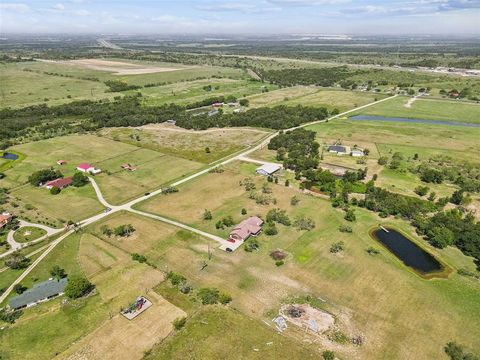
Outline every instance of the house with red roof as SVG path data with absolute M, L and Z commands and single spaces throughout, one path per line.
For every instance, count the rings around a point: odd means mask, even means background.
M 6 212 L 2 212 L 4 213 L 0 214 L 0 229 L 1 229 L 7 225 L 9 223 L 10 223 L 13 217 L 10 213 Z
M 76 169 L 79 171 L 86 173 L 91 173 L 89 174 L 95 175 L 101 172 L 101 169 L 98 169 L 91 165 L 87 163 L 82 163 L 78 165 Z
M 67 162 L 64 160 L 58 160 L 57 163 L 59 165 L 65 165 Z
M 250 236 L 254 236 L 258 235 L 261 231 L 261 227 L 263 224 L 263 220 L 256 216 L 254 216 L 244 220 L 236 226 L 234 227 L 229 236 L 228 241 L 233 243 L 238 242 L 243 242 L 249 238 Z
M 45 185 L 47 189 L 52 189 L 50 188 L 56 187 L 60 189 L 63 189 L 71 185 L 72 183 L 72 177 L 68 177 L 66 178 L 60 178 L 47 182 Z

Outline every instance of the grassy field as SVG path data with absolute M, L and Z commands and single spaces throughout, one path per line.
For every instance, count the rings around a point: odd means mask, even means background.
M 135 150 L 94 164 L 102 169 L 103 173 L 95 177 L 95 181 L 99 184 L 103 194 L 107 200 L 113 204 L 119 204 L 136 197 L 148 191 L 158 188 L 162 185 L 170 181 L 188 174 L 194 170 L 199 169 L 202 165 L 198 163 L 169 155 L 165 155 L 149 149 L 136 148 Z M 134 172 L 120 168 L 123 163 L 128 163 L 137 168 Z
M 392 117 L 418 118 L 422 119 L 471 123 L 475 123 L 480 124 L 480 104 L 459 102 L 452 100 L 440 100 L 436 99 L 420 98 L 413 102 L 410 107 L 404 106 L 410 99 L 406 97 L 398 97 L 395 99 L 360 110 L 351 116 L 359 114 Z
M 14 237 L 15 241 L 21 243 L 32 241 L 37 239 L 45 235 L 46 231 L 43 229 L 36 227 L 23 227 L 14 232 Z
M 115 73 L 59 63 L 32 62 L 5 64 L 1 65 L 0 72 L 0 81 L 2 85 L 2 106 L 24 106 L 42 103 L 53 104 L 59 104 L 75 100 L 112 98 L 119 95 L 118 93 L 109 93 L 105 91 L 109 88 L 102 82 L 113 79 L 125 81 L 130 84 L 142 86 L 151 83 L 169 83 L 186 82 L 198 79 L 207 79 L 213 76 L 222 78 L 247 79 L 248 75 L 240 69 L 221 67 L 199 66 L 195 67 L 178 64 L 141 62 L 135 62 L 117 59 L 119 61 L 165 68 L 172 67 L 180 70 L 154 73 L 127 75 L 115 75 Z M 154 94 L 156 88 L 145 88 L 146 93 Z M 95 78 L 100 81 L 84 80 L 88 78 Z
M 389 219 L 383 220 L 365 210 L 357 210 L 357 222 L 353 224 L 353 234 L 339 233 L 338 228 L 344 221 L 342 212 L 332 209 L 328 201 L 302 195 L 281 185 L 273 185 L 273 195 L 277 200 L 276 205 L 266 206 L 256 205 L 238 183 L 238 179 L 253 171 L 253 167 L 244 164 L 237 173 L 231 165 L 223 174 L 208 174 L 180 187 L 179 193 L 151 200 L 142 205 L 143 209 L 172 217 L 211 232 L 224 236 L 229 230 L 215 230 L 214 223 L 228 214 L 237 222 L 244 218 L 239 212 L 244 207 L 250 215 L 265 215 L 269 208 L 278 207 L 287 211 L 291 218 L 305 214 L 316 221 L 316 228 L 308 233 L 279 225 L 279 235 L 271 237 L 262 234 L 258 239 L 262 248 L 258 252 L 246 253 L 240 249 L 231 256 L 216 251 L 206 270 L 199 273 L 199 265 L 206 254 L 186 248 L 187 243 L 180 243 L 164 252 L 159 260 L 162 265 L 184 274 L 194 284 L 206 284 L 228 290 L 234 297 L 232 306 L 254 317 L 261 318 L 279 306 L 279 302 L 288 295 L 310 293 L 327 300 L 326 306 L 335 314 L 347 317 L 352 325 L 339 328 L 351 335 L 361 332 L 366 339 L 364 347 L 355 350 L 348 346 L 330 345 L 342 354 L 349 354 L 359 358 L 378 359 L 406 358 L 414 352 L 418 358 L 440 358 L 444 344 L 452 339 L 460 339 L 472 348 L 478 347 L 479 324 L 474 322 L 471 314 L 480 314 L 480 308 L 477 299 L 480 287 L 475 281 L 452 274 L 449 279 L 425 281 L 402 265 L 396 258 L 384 250 L 377 256 L 369 256 L 364 250 L 370 246 L 380 248 L 368 234 L 368 229 L 385 221 L 398 227 L 417 239 L 410 226 L 399 220 Z M 473 265 L 472 260 L 458 254 L 456 249 L 437 250 L 418 240 L 430 251 L 454 268 Z M 268 255 L 270 251 L 279 248 L 288 253 L 286 265 L 278 269 Z M 341 240 L 345 242 L 346 250 L 338 256 L 329 252 L 330 244 Z M 213 221 L 203 221 L 200 216 L 205 207 L 212 211 Z M 300 198 L 299 206 L 290 206 L 290 199 L 294 194 Z M 265 180 L 256 177 L 260 184 Z M 418 313 L 425 314 L 420 319 Z
M 269 130 L 264 130 L 245 128 L 212 129 L 205 131 L 192 131 L 161 124 L 151 124 L 136 129 L 126 128 L 111 128 L 102 130 L 101 134 L 106 137 L 130 144 L 161 152 L 162 153 L 176 156 L 192 161 L 204 163 L 210 163 L 225 157 L 231 154 L 251 146 L 260 139 L 269 134 Z M 207 147 L 210 152 L 205 152 Z
M 287 337 L 282 336 L 274 332 L 264 324 L 251 319 L 236 311 L 220 307 L 208 307 L 194 314 L 188 321 L 185 327 L 175 335 L 154 348 L 146 358 L 150 360 L 171 359 L 226 359 L 230 358 L 245 359 L 319 359 L 319 354 L 312 349 L 313 345 L 303 345 Z
M 361 106 L 371 102 L 385 98 L 386 95 L 356 91 L 348 91 L 337 89 L 328 89 L 311 86 L 297 86 L 286 88 L 268 92 L 263 94 L 255 95 L 249 97 L 251 107 L 283 105 L 295 106 L 298 105 L 316 107 L 325 107 L 330 110 L 337 109 L 341 112 Z
M 186 82 L 181 82 L 159 87 L 146 88 L 141 91 L 146 97 L 144 101 L 145 105 L 157 105 L 169 103 L 174 103 L 184 105 L 202 100 L 211 97 L 232 95 L 238 98 L 249 96 L 249 95 L 261 93 L 264 88 L 271 90 L 276 90 L 276 86 L 255 81 L 242 79 L 242 80 L 226 78 L 221 79 L 208 79 Z M 203 90 L 203 86 L 211 85 L 213 89 L 210 91 Z

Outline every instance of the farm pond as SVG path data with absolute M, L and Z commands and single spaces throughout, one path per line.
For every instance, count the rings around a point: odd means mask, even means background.
M 421 275 L 427 275 L 440 272 L 444 269 L 442 264 L 432 255 L 423 249 L 414 242 L 399 232 L 392 228 L 382 228 L 380 227 L 375 229 L 370 233 L 373 238 L 378 241 L 405 264 L 407 266 L 411 268 Z
M 14 160 L 18 159 L 18 155 L 13 153 L 5 152 L 4 152 L 2 156 L 3 159 L 10 160 Z

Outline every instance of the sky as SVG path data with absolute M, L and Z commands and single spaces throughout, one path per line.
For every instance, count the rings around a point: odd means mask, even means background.
M 404 34 L 480 35 L 480 0 L 338 0 L 199 0 L 195 1 L 181 0 L 166 1 L 162 0 L 65 0 L 61 1 L 35 0 L 14 1 L 0 0 L 0 33 L 87 33 L 110 34 L 319 34 L 399 35 Z

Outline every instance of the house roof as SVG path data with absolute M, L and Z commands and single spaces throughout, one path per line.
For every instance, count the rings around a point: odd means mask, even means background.
M 332 145 L 328 147 L 328 151 L 330 151 L 346 153 L 346 148 L 345 146 L 337 145 Z
M 61 188 L 70 185 L 72 182 L 72 177 L 69 177 L 65 178 L 61 178 L 50 181 L 46 183 L 46 186 L 55 187 Z
M 78 169 L 88 170 L 89 169 L 93 167 L 90 164 L 86 163 L 82 163 L 78 165 L 77 168 Z
M 1 214 L 0 215 L 0 222 L 6 222 L 6 221 L 8 222 L 12 217 L 13 216 L 9 213 L 5 212 Z
M 268 164 L 264 164 L 255 170 L 258 172 L 264 172 L 270 174 L 272 174 L 279 170 L 281 167 L 280 165 L 272 163 L 266 163 Z
M 230 237 L 238 237 L 243 241 L 247 239 L 251 234 L 257 234 L 261 229 L 261 225 L 263 224 L 263 220 L 256 216 L 254 216 L 240 222 L 230 233 Z
M 48 280 L 35 285 L 30 289 L 26 291 L 22 294 L 15 297 L 10 300 L 9 304 L 11 308 L 16 309 L 61 293 L 63 293 L 65 287 L 67 283 L 67 278 L 63 278 L 58 281 L 56 280 Z
M 67 162 L 64 160 L 58 160 L 57 163 L 59 164 L 63 164 Z

